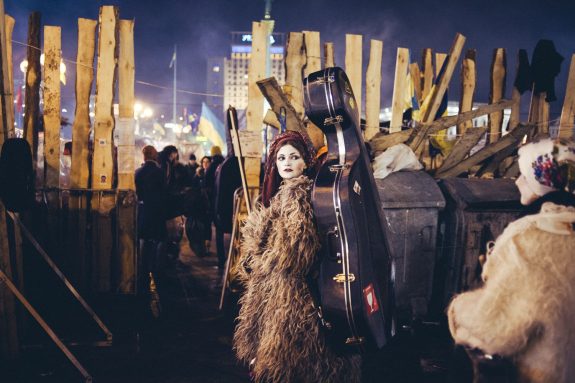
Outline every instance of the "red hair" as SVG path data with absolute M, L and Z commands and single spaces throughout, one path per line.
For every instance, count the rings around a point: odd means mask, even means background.
M 276 161 L 277 153 L 282 146 L 291 145 L 299 151 L 302 156 L 307 167 L 307 169 L 311 169 L 313 163 L 315 152 L 311 144 L 301 133 L 294 131 L 287 131 L 277 136 L 270 146 L 268 158 L 266 163 L 262 194 L 262 202 L 265 207 L 269 207 L 270 201 L 277 191 L 281 183 L 282 179 L 277 169 Z

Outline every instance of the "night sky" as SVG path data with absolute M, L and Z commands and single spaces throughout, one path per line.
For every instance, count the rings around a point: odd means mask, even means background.
M 508 69 L 506 97 L 510 97 L 518 49 L 526 48 L 530 57 L 538 40 L 543 38 L 553 40 L 559 53 L 565 57 L 556 84 L 558 101 L 551 104 L 552 117 L 557 117 L 561 109 L 571 55 L 575 52 L 575 0 L 542 1 L 522 0 L 441 1 L 433 0 L 406 1 L 330 0 L 274 0 L 272 8 L 272 17 L 276 22 L 275 32 L 317 30 L 321 32 L 322 42 L 331 41 L 335 42 L 336 64 L 344 67 L 345 32 L 364 35 L 364 66 L 367 66 L 370 38 L 380 39 L 384 41 L 383 64 L 382 107 L 391 104 L 391 90 L 393 83 L 396 49 L 399 45 L 411 49 L 412 61 L 421 61 L 421 49 L 431 47 L 435 52 L 447 52 L 457 31 L 468 37 L 464 49 L 477 48 L 478 87 L 475 102 L 487 102 L 489 93 L 489 67 L 494 48 L 506 48 Z M 166 0 L 162 1 L 140 0 L 114 1 L 80 0 L 5 0 L 5 12 L 16 18 L 16 24 L 13 39 L 19 42 L 26 42 L 28 14 L 34 10 L 41 11 L 43 25 L 60 25 L 63 31 L 63 58 L 75 61 L 77 45 L 77 17 L 97 19 L 99 5 L 117 5 L 120 9 L 120 18 L 135 19 L 136 80 L 153 83 L 170 88 L 172 84 L 172 72 L 169 66 L 174 44 L 178 45 L 178 88 L 190 91 L 205 92 L 206 57 L 229 55 L 230 31 L 251 30 L 251 22 L 263 19 L 264 0 Z M 164 91 L 136 84 L 136 97 L 165 109 L 164 113 L 171 114 L 171 90 Z M 74 64 L 68 63 L 68 84 L 64 89 L 64 102 L 73 107 Z M 178 94 L 179 103 L 197 112 L 204 97 L 187 94 Z M 459 100 L 459 67 L 451 83 L 451 100 Z M 14 67 L 25 57 L 24 47 L 14 44 Z

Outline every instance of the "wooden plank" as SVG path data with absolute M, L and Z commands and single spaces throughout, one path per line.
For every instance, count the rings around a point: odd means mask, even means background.
M 549 135 L 549 102 L 546 101 L 546 92 L 541 92 L 538 107 L 539 107 L 538 116 L 539 123 L 538 126 L 538 132 L 545 135 Z
M 320 33 L 316 31 L 303 31 L 304 38 L 304 42 L 306 53 L 306 64 L 304 68 L 304 76 L 307 77 L 311 73 L 321 70 L 321 52 L 320 37 Z
M 324 66 L 325 68 L 330 67 L 334 67 L 335 65 L 334 52 L 334 46 L 333 42 L 326 42 L 324 45 Z
M 575 54 L 573 54 L 571 60 L 566 88 L 564 101 L 560 118 L 559 131 L 558 136 L 562 138 L 573 138 L 574 134 L 575 101 Z
M 358 127 L 360 122 L 362 111 L 362 75 L 363 71 L 362 62 L 362 35 L 350 34 L 346 34 L 345 68 L 346 73 L 349 79 L 357 105 L 358 113 Z
M 261 92 L 270 105 L 278 120 L 281 112 L 281 107 L 285 108 L 286 118 L 286 129 L 297 131 L 308 136 L 303 122 L 299 118 L 295 109 L 291 104 L 279 85 L 275 77 L 271 77 L 256 82 Z
M 370 42 L 370 56 L 366 74 L 366 108 L 365 106 L 366 122 L 365 139 L 368 140 L 379 132 L 379 116 L 381 107 L 382 57 L 383 41 L 372 39 Z
M 490 104 L 498 101 L 503 98 L 505 92 L 506 72 L 506 56 L 505 49 L 499 48 L 494 50 L 491 66 L 490 81 L 490 93 L 489 102 Z M 487 137 L 487 142 L 496 142 L 501 136 L 502 131 L 503 115 L 503 111 L 499 111 L 490 114 L 488 119 L 489 123 L 489 133 Z
M 519 90 L 513 85 L 512 94 L 512 100 L 514 101 L 514 105 L 511 109 L 510 117 L 508 125 L 508 130 L 512 130 L 519 124 L 520 120 L 520 110 L 521 94 Z M 521 56 L 525 54 L 525 59 L 527 56 L 526 50 L 519 50 L 517 57 L 516 73 L 515 77 L 515 81 L 517 81 L 520 75 L 520 70 Z
M 420 67 L 419 69 L 419 64 L 416 62 L 414 62 L 409 64 L 409 69 L 414 89 L 415 96 L 419 104 L 421 104 L 422 100 L 422 89 L 421 85 L 422 81 Z
M 305 113 L 303 101 L 303 80 L 302 75 L 306 59 L 304 54 L 305 48 L 303 42 L 303 33 L 295 32 L 290 32 L 288 36 L 286 47 L 286 56 L 285 63 L 286 75 L 285 83 L 283 90 L 291 104 L 294 108 L 300 120 L 303 120 Z
M 76 76 L 75 91 L 76 104 L 74 120 L 72 128 L 72 159 L 70 175 L 70 183 L 72 188 L 79 188 L 86 189 L 89 185 L 89 165 L 88 161 L 89 151 L 90 118 L 89 113 L 89 105 L 90 97 L 94 75 L 93 65 L 95 52 L 95 34 L 97 21 L 83 18 L 78 18 L 78 46 L 76 64 Z
M 476 49 L 470 49 L 466 52 L 465 57 L 462 61 L 461 80 L 461 92 L 459 106 L 459 113 L 470 111 L 473 107 L 473 101 L 476 84 Z M 457 135 L 464 135 L 466 130 L 472 127 L 472 121 L 469 120 L 457 125 Z
M 442 166 L 438 169 L 438 173 L 441 173 L 453 167 L 462 161 L 473 147 L 478 143 L 487 130 L 487 127 L 481 127 L 475 128 L 471 127 L 466 130 L 454 145 L 453 149 L 444 160 Z
M 422 57 L 422 62 L 421 69 L 423 74 L 422 77 L 422 100 L 425 99 L 430 92 L 433 85 L 433 80 L 434 76 L 432 58 L 433 57 L 431 48 L 427 48 L 423 50 Z
M 441 75 L 436 82 L 436 86 L 432 89 L 430 102 L 422 117 L 422 124 L 430 124 L 434 119 L 450 81 L 465 42 L 465 38 L 462 34 L 457 33 L 449 53 L 445 67 Z M 427 129 L 420 129 L 412 138 L 410 144 L 412 150 L 416 151 L 417 149 L 427 136 Z
M 5 15 L 6 49 L 6 53 L 8 73 L 8 85 L 11 87 L 8 93 L 5 92 L 6 105 L 10 105 L 11 107 L 7 109 L 8 133 L 10 137 L 15 137 L 14 112 L 14 90 L 13 71 L 12 38 L 14 27 L 15 22 L 14 18 L 8 15 Z
M 412 128 L 398 132 L 389 134 L 377 133 L 369 142 L 373 151 L 376 153 L 381 152 L 394 145 L 406 142 L 413 130 Z
M 39 12 L 34 12 L 30 14 L 28 22 L 27 57 L 28 64 L 26 72 L 25 106 L 24 119 L 24 137 L 29 144 L 32 150 L 32 154 L 34 171 L 36 171 L 37 165 L 38 138 L 39 116 L 40 88 L 41 73 L 40 54 L 41 56 L 40 44 L 41 16 Z
M 44 184 L 46 188 L 59 188 L 60 149 L 60 129 L 61 121 L 60 112 L 61 108 L 60 93 L 61 32 L 61 28 L 56 26 L 44 26 L 44 87 L 43 91 L 44 107 L 43 117 L 44 125 Z
M 137 247 L 136 222 L 136 215 L 137 199 L 135 193 L 134 175 L 135 171 L 134 155 L 135 147 L 134 130 L 135 126 L 134 113 L 134 106 L 135 98 L 134 94 L 135 74 L 134 41 L 134 20 L 120 20 L 119 25 L 120 44 L 119 55 L 119 117 L 120 123 L 117 129 L 119 133 L 117 142 L 118 148 L 118 187 L 121 191 L 118 197 L 121 201 L 118 205 L 118 228 L 117 232 L 118 256 L 115 269 L 118 270 L 116 291 L 126 294 L 136 294 L 136 251 Z
M 265 114 L 263 120 L 264 124 L 268 125 L 276 129 L 280 130 L 281 128 L 280 122 L 276 114 L 276 113 L 272 111 L 274 110 L 268 109 Z
M 0 57 L 1 63 L 0 72 L 0 92 L 7 97 L 2 97 L 2 108 L 0 108 L 0 122 L 2 125 L 0 129 L 4 138 L 12 137 L 14 132 L 14 113 L 13 102 L 9 104 L 9 99 L 13 92 L 13 88 L 11 70 L 11 64 L 8 55 L 11 49 L 7 46 L 12 44 L 7 35 L 11 28 L 8 24 L 11 22 L 5 17 L 4 8 L 4 4 L 2 0 L 0 7 Z
M 455 166 L 440 173 L 436 174 L 436 178 L 444 178 L 455 177 L 464 172 L 500 151 L 504 150 L 512 146 L 516 146 L 520 145 L 525 135 L 528 134 L 531 129 L 533 129 L 533 125 L 519 125 L 519 126 L 496 142 L 490 144 L 464 160 Z
M 397 49 L 396 62 L 394 83 L 392 101 L 392 112 L 390 124 L 390 133 L 395 133 L 401 131 L 402 125 L 402 118 L 405 107 L 406 78 L 409 62 L 409 49 L 400 47 Z
M 92 198 L 92 220 L 93 224 L 92 239 L 92 287 L 99 292 L 111 292 L 111 265 L 113 250 L 112 218 L 111 211 L 116 206 L 115 195 L 108 192 L 98 192 L 98 190 L 110 190 L 113 185 L 113 137 L 114 121 L 112 107 L 114 95 L 117 54 L 118 16 L 118 8 L 113 6 L 101 6 L 99 17 L 98 47 L 94 128 L 94 150 L 92 166 L 92 189 L 96 190 Z
M 442 68 L 446 59 L 447 59 L 447 54 L 438 52 L 438 53 L 435 54 L 435 77 L 438 78 L 440 74 Z

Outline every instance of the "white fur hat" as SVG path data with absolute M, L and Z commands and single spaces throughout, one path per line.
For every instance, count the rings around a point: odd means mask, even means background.
M 540 197 L 550 192 L 557 190 L 562 190 L 568 187 L 571 191 L 575 183 L 575 143 L 572 141 L 561 141 L 549 139 L 544 139 L 539 141 L 528 143 L 519 149 L 519 157 L 518 162 L 521 174 L 525 176 L 530 189 Z

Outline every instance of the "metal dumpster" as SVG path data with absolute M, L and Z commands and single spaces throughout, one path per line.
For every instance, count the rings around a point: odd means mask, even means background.
M 445 200 L 435 180 L 429 175 L 423 171 L 411 172 L 394 172 L 384 179 L 377 179 L 376 182 L 386 223 L 386 233 L 395 270 L 395 290 L 396 318 L 400 325 L 409 323 L 415 319 L 422 319 L 427 315 L 428 307 L 431 296 L 436 253 L 436 243 L 439 211 L 445 207 Z
M 447 305 L 453 296 L 457 293 L 478 287 L 481 283 L 481 266 L 479 262 L 479 255 L 485 254 L 487 243 L 497 238 L 508 224 L 518 218 L 522 210 L 520 202 L 520 194 L 512 179 L 473 179 L 453 178 L 442 181 L 440 186 L 447 200 L 447 205 L 443 215 L 441 230 L 443 234 L 441 254 L 438 267 L 438 285 L 443 284 L 444 288 L 443 297 L 443 308 Z

